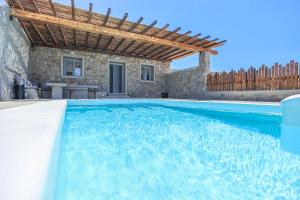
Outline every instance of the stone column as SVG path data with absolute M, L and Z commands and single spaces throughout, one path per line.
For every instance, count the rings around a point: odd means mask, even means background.
M 208 52 L 200 52 L 199 55 L 199 67 L 201 68 L 202 72 L 208 74 L 210 71 L 210 53 Z
M 207 75 L 210 71 L 210 53 L 208 52 L 200 52 L 199 55 L 199 73 L 200 71 L 199 80 L 199 92 L 200 94 L 206 92 L 207 76 Z

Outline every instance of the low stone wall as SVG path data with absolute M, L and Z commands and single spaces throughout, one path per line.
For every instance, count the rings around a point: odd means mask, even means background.
M 6 6 L 0 4 L 0 100 L 8 100 L 13 98 L 13 94 L 14 76 L 19 75 L 26 80 L 29 73 L 28 65 L 30 46 L 30 42 L 27 37 L 25 33 L 16 19 L 12 21 L 9 19 L 9 15 L 10 9 Z
M 198 99 L 202 97 L 206 90 L 206 84 L 207 74 L 209 73 L 210 67 L 210 57 L 209 53 L 205 52 L 201 52 L 199 56 L 199 66 L 176 71 L 166 75 L 165 80 L 166 78 L 166 92 L 168 92 L 170 98 L 185 98 Z
M 297 94 L 300 94 L 300 90 L 257 90 L 253 91 L 225 91 L 207 92 L 199 99 L 212 100 L 232 100 L 251 101 L 280 101 L 289 96 Z
M 168 93 L 170 98 L 200 98 L 201 94 L 205 93 L 205 85 L 206 85 L 202 77 L 201 78 L 202 75 L 200 67 L 192 67 L 194 68 L 190 68 L 183 70 L 176 71 L 166 75 L 166 90 Z

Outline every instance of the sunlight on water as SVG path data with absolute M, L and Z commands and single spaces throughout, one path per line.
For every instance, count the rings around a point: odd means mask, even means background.
M 228 199 L 233 200 L 256 199 L 293 200 L 300 199 L 300 157 L 281 150 L 279 142 L 281 115 L 268 115 L 226 112 L 152 104 L 142 103 L 126 105 L 68 106 L 62 136 L 60 164 L 56 195 L 58 199 L 64 200 L 123 199 L 176 199 L 180 200 L 187 199 L 212 199 L 221 200 Z

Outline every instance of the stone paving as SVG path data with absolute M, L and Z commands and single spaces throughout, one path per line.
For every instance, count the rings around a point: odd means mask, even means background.
M 16 107 L 28 105 L 37 103 L 42 101 L 46 101 L 44 100 L 16 100 L 14 101 L 0 101 L 0 110 Z

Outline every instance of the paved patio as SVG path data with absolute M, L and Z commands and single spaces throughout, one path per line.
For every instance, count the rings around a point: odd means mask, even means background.
M 16 100 L 12 101 L 0 101 L 0 110 L 16 107 L 27 105 L 34 104 L 38 102 L 44 101 L 48 101 L 46 100 Z

